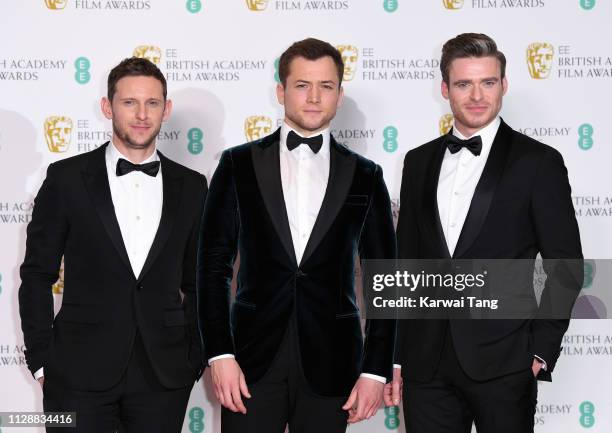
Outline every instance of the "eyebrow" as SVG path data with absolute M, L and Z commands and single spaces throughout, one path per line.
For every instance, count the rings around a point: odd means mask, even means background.
M 461 84 L 467 84 L 472 83 L 476 80 L 465 79 L 461 79 L 463 80 L 457 80 L 453 82 L 454 85 Z M 498 82 L 500 81 L 498 77 L 488 77 L 478 80 L 480 82 L 486 82 L 491 81 Z
M 336 85 L 336 82 L 333 80 L 325 80 L 323 81 L 318 82 L 322 84 L 327 84 Z M 307 80 L 299 79 L 297 81 L 296 79 L 296 84 L 299 83 L 312 84 L 312 82 Z

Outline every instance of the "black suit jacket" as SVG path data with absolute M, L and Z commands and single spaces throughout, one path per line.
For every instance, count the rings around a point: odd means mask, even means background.
M 483 172 L 476 188 L 453 258 L 460 259 L 534 259 L 539 252 L 544 259 L 582 259 L 578 227 L 571 199 L 571 191 L 562 157 L 558 151 L 513 130 L 502 121 L 494 141 Z M 548 380 L 559 355 L 562 337 L 569 324 L 569 320 L 450 320 L 450 330 L 457 355 L 465 372 L 475 380 L 484 380 L 515 372 L 530 366 L 536 354 L 547 362 L 548 372 L 542 371 L 539 379 Z M 404 163 L 397 234 L 399 258 L 426 259 L 450 258 L 438 213 L 437 200 L 438 178 L 445 150 L 445 137 L 443 136 L 406 153 Z M 411 380 L 428 381 L 434 374 L 440 354 L 447 322 L 442 320 L 402 320 L 399 325 L 396 359 L 403 365 L 403 377 Z M 555 295 L 555 281 L 548 279 L 542 299 Z M 574 288 L 576 296 L 581 287 L 582 278 L 577 276 Z
M 394 258 L 396 253 L 390 201 L 380 167 L 331 140 L 329 181 L 322 205 L 301 262 L 296 261 L 282 190 L 279 156 L 280 131 L 257 141 L 224 151 L 212 180 L 203 218 L 198 269 L 198 289 L 204 342 L 210 357 L 226 353 L 234 353 L 249 383 L 257 382 L 270 367 L 291 318 L 296 317 L 302 367 L 307 381 L 314 391 L 324 396 L 347 396 L 361 372 L 391 377 L 395 321 L 366 321 L 366 342 L 362 339 L 359 310 L 355 292 L 355 258 L 358 252 L 362 259 Z M 240 259 L 236 297 L 230 312 L 230 286 L 233 263 L 238 251 Z
M 205 177 L 166 158 L 160 153 L 163 187 L 163 204 L 160 224 L 140 276 L 136 278 L 132 270 L 114 211 L 106 169 L 105 154 L 107 143 L 96 150 L 51 164 L 36 198 L 32 218 L 27 229 L 26 255 L 21 270 L 22 283 L 19 292 L 20 313 L 26 348 L 26 361 L 32 373 L 44 366 L 45 376 L 60 379 L 69 389 L 88 390 L 108 389 L 119 381 L 128 363 L 136 332 L 140 332 L 147 354 L 160 382 L 169 389 L 190 385 L 202 369 L 201 341 L 197 326 L 195 286 L 198 230 L 207 186 Z M 57 280 L 62 254 L 65 262 L 63 303 L 54 320 L 51 286 Z

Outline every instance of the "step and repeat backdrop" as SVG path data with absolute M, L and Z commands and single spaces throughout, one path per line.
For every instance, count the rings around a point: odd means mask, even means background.
M 585 258 L 612 259 L 612 126 L 609 103 L 612 96 L 612 30 L 608 20 L 612 15 L 612 1 L 598 0 L 53 0 L 2 1 L 0 18 L 0 411 L 42 411 L 42 392 L 26 368 L 18 308 L 19 266 L 24 258 L 25 228 L 31 217 L 33 199 L 51 162 L 92 150 L 111 137 L 111 126 L 98 109 L 109 70 L 126 56 L 143 56 L 155 62 L 166 76 L 175 109 L 159 135 L 158 148 L 169 157 L 211 177 L 223 149 L 272 133 L 283 117 L 275 96 L 279 55 L 291 42 L 312 36 L 328 41 L 341 50 L 346 67 L 344 78 L 345 100 L 332 127 L 335 138 L 381 165 L 397 214 L 403 156 L 407 151 L 449 130 L 453 120 L 446 101 L 440 95 L 439 57 L 442 43 L 462 32 L 484 32 L 493 37 L 507 57 L 509 88 L 501 115 L 513 127 L 556 148 L 563 154 L 570 178 L 575 209 L 580 226 Z M 535 424 L 538 433 L 610 432 L 612 425 L 612 320 L 574 320 L 568 330 L 552 383 L 540 383 Z M 214 399 L 208 373 L 193 389 L 183 429 L 184 433 L 220 432 L 220 409 Z M 349 428 L 354 433 L 404 432 L 402 415 L 398 408 L 381 409 L 375 418 Z M 53 289 L 56 311 L 61 306 L 63 268 Z M 588 266 L 584 292 L 597 278 L 596 267 Z M 612 313 L 603 306 L 598 313 L 603 319 Z

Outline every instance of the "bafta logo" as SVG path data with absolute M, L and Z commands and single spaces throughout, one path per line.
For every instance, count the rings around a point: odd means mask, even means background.
M 440 118 L 439 123 L 439 129 L 440 135 L 444 135 L 450 132 L 451 129 L 453 125 L 453 119 L 454 119 L 452 114 L 445 114 Z
M 52 285 L 52 293 L 55 294 L 63 294 L 64 288 L 64 259 L 62 256 L 62 258 L 59 271 L 59 277 L 57 281 Z
M 51 116 L 45 119 L 44 126 L 45 138 L 49 149 L 51 152 L 58 153 L 66 152 L 70 144 L 73 126 L 73 122 L 69 117 L 63 116 Z
M 341 54 L 344 65 L 343 81 L 351 81 L 354 77 L 356 73 L 357 64 L 358 60 L 358 48 L 354 46 L 350 45 L 339 45 L 336 47 Z
M 245 135 L 248 141 L 252 141 L 257 140 L 266 136 L 270 134 L 272 130 L 272 119 L 265 116 L 255 115 L 246 118 L 244 126 Z
M 68 0 L 45 0 L 45 3 L 48 9 L 53 10 L 60 10 L 65 8 L 68 2 Z
M 536 42 L 529 45 L 527 49 L 527 63 L 530 75 L 535 79 L 543 79 L 548 78 L 553 65 L 554 49 L 551 44 L 544 42 Z
M 247 5 L 250 10 L 253 11 L 262 11 L 266 9 L 268 2 L 268 0 L 246 0 Z
M 150 45 L 142 45 L 135 48 L 133 52 L 133 56 L 140 58 L 144 58 L 148 60 L 157 65 L 159 65 L 161 58 L 161 49 L 158 47 Z
M 464 0 L 443 0 L 443 4 L 446 9 L 451 10 L 457 10 L 462 8 L 464 4 Z

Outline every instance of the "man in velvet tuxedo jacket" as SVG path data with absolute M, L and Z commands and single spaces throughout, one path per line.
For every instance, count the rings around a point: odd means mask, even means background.
M 166 81 L 160 70 L 148 60 L 132 58 L 123 61 L 111 71 L 108 80 L 108 97 L 102 100 L 102 112 L 113 124 L 113 140 L 93 151 L 51 164 L 35 202 L 32 220 L 28 226 L 25 261 L 21 267 L 20 310 L 28 367 L 43 386 L 44 408 L 48 411 L 76 411 L 76 432 L 88 432 L 177 432 L 181 430 L 190 391 L 202 368 L 201 340 L 197 325 L 195 287 L 198 232 L 207 185 L 203 176 L 172 161 L 156 151 L 155 141 L 162 122 L 169 116 L 172 105 L 166 98 Z M 60 311 L 54 319 L 51 287 L 58 277 L 62 255 L 65 263 L 63 300 Z
M 310 432 L 345 432 L 348 423 L 372 417 L 381 402 L 383 385 L 391 373 L 395 324 L 393 320 L 367 322 L 364 343 L 354 285 L 355 257 L 358 253 L 362 259 L 395 258 L 395 242 L 389 197 L 380 167 L 337 143 L 330 133 L 329 125 L 341 101 L 343 65 L 339 52 L 329 44 L 313 38 L 294 43 L 281 57 L 277 95 L 285 110 L 284 124 L 275 133 L 262 139 L 226 150 L 212 179 L 204 213 L 199 251 L 198 278 L 201 326 L 217 397 L 222 405 L 222 432 L 284 433 L 287 423 L 291 431 Z M 230 285 L 234 260 L 238 252 L 240 263 L 236 296 L 230 310 Z
M 409 259 L 534 259 L 539 252 L 543 258 L 582 259 L 578 227 L 571 199 L 567 172 L 560 152 L 511 129 L 498 115 L 507 86 L 505 75 L 505 58 L 488 36 L 479 34 L 462 34 L 444 44 L 441 62 L 443 97 L 449 100 L 454 117 L 454 127 L 450 133 L 408 152 L 405 157 L 401 189 L 401 208 L 397 229 L 398 257 Z M 533 430 L 538 379 L 549 380 L 560 352 L 560 345 L 570 320 L 404 320 L 398 322 L 396 363 L 400 364 L 404 383 L 404 412 L 407 430 L 412 433 L 431 432 L 470 432 L 474 421 L 479 433 L 525 433 Z M 543 298 L 556 296 L 551 277 L 547 282 Z M 578 277 L 570 283 L 577 296 L 582 280 Z M 395 391 L 393 400 L 386 404 L 397 404 L 399 395 Z M 394 385 L 398 387 L 400 379 L 396 368 Z

